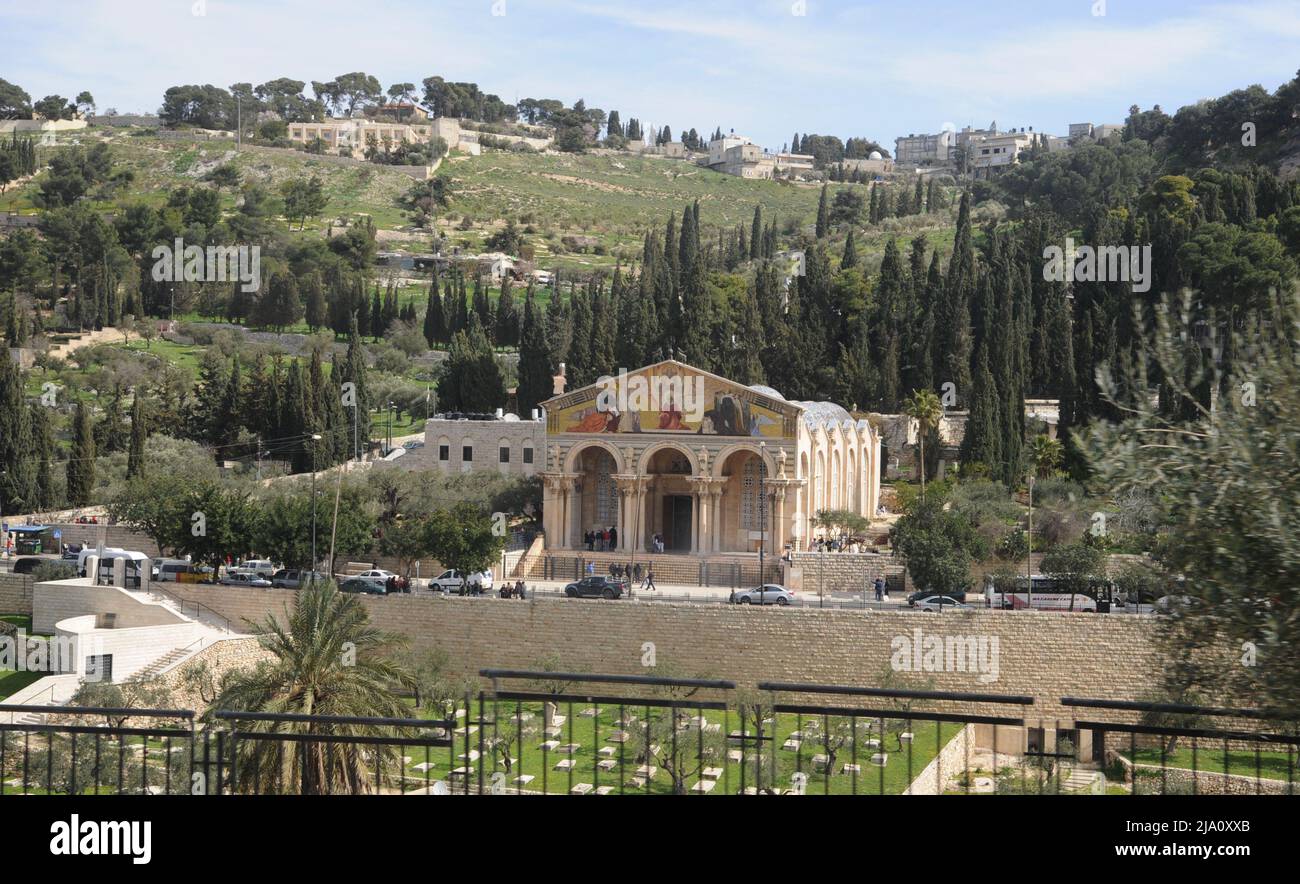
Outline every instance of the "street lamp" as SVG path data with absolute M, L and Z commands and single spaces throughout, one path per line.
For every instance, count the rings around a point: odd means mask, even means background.
M 315 569 L 318 565 L 317 558 L 317 496 L 316 485 L 317 481 L 316 452 L 313 451 L 312 463 L 313 467 L 312 476 L 312 557 L 311 568 L 314 580 Z M 323 437 L 319 434 L 312 434 L 310 438 L 314 442 L 319 442 Z
M 1031 468 L 1028 480 L 1028 494 L 1027 553 L 1026 575 L 1027 583 L 1026 603 L 1027 607 L 1032 607 L 1032 525 L 1033 503 L 1033 493 L 1035 482 L 1035 476 Z

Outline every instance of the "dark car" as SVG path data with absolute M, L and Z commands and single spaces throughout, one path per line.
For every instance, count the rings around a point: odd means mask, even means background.
M 11 573 L 29 575 L 34 573 L 37 567 L 46 562 L 59 561 L 35 557 L 22 557 L 15 560 Z
M 567 585 L 564 591 L 566 596 L 572 598 L 593 598 L 616 599 L 622 596 L 625 584 L 612 578 L 603 576 L 591 576 Z
M 917 602 L 940 594 L 933 591 L 917 591 L 910 594 L 907 598 L 907 602 L 909 606 L 915 606 Z M 967 594 L 965 590 L 956 590 L 941 594 L 960 603 L 965 603 Z
M 342 581 L 339 585 L 339 590 L 346 593 L 386 595 L 385 587 L 375 582 L 355 577 L 351 577 Z

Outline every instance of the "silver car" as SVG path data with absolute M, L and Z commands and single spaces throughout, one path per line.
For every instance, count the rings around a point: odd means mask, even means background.
M 729 601 L 735 604 L 748 604 L 788 606 L 794 602 L 794 592 L 776 584 L 766 584 L 750 589 L 733 591 L 730 596 Z
M 942 611 L 946 609 L 953 610 L 963 610 L 970 609 L 970 605 L 960 602 L 949 596 L 936 595 L 916 600 L 913 607 L 924 612 Z

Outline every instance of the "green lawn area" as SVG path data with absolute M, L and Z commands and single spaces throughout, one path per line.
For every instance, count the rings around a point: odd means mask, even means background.
M 1203 745 L 1197 748 L 1194 764 L 1192 746 L 1179 746 L 1173 751 L 1164 756 L 1164 766 L 1215 773 L 1225 773 L 1225 754 L 1222 746 Z M 1258 774 L 1261 778 L 1288 781 L 1300 781 L 1300 757 L 1293 751 L 1289 757 L 1286 751 L 1260 751 L 1258 757 Z M 1226 773 L 1254 778 L 1257 774 L 1257 760 L 1255 751 L 1230 749 L 1227 755 Z M 1160 767 L 1163 761 L 1160 748 L 1138 748 L 1135 754 L 1136 763 Z M 1132 753 L 1124 752 L 1126 758 Z
M 516 734 L 515 713 L 533 716 L 525 725 L 522 759 L 507 776 L 506 787 L 514 787 L 513 778 L 521 773 L 534 776 L 526 790 L 565 795 L 575 783 L 614 786 L 627 782 L 627 792 L 672 793 L 672 777 L 661 768 L 643 785 L 635 786 L 630 783 L 636 772 L 636 737 L 622 744 L 610 739 L 618 730 L 619 707 L 600 707 L 598 716 L 580 714 L 590 706 L 574 704 L 559 711 L 566 716 L 559 735 L 551 738 L 564 746 L 573 742 L 579 747 L 572 754 L 543 749 L 541 730 L 542 707 L 535 703 L 516 704 L 503 702 L 498 709 L 501 717 L 496 733 Z M 866 740 L 879 738 L 878 730 L 868 733 L 866 721 L 858 721 L 858 776 L 843 772 L 843 766 L 854 762 L 851 742 L 839 747 L 832 776 L 814 769 L 812 757 L 826 752 L 807 718 L 785 713 L 777 721 L 776 779 L 783 789 L 789 789 L 797 771 L 807 774 L 806 794 L 901 794 L 936 754 L 936 738 L 943 745 L 960 731 L 960 725 L 945 724 L 937 734 L 935 723 L 915 722 L 913 742 L 900 745 L 892 732 L 885 735 L 888 759 L 884 768 L 869 763 L 874 750 Z M 721 735 L 741 729 L 736 712 L 705 711 L 706 723 L 720 725 L 718 736 L 706 738 L 705 746 L 715 746 L 718 754 L 707 765 L 725 770 L 712 794 L 736 793 L 741 787 L 741 762 L 727 759 L 727 751 L 739 748 L 738 742 L 722 742 Z M 429 783 L 444 778 L 452 767 L 465 764 L 466 735 L 457 734 L 453 763 L 448 748 L 408 749 L 407 788 L 422 788 L 426 774 L 415 767 L 425 761 L 435 765 L 428 772 Z M 700 735 L 696 728 L 678 731 L 679 749 L 685 770 L 695 771 Z M 654 719 L 667 711 L 628 705 L 625 713 L 636 718 L 626 729 L 644 731 L 647 714 Z M 765 785 L 773 781 L 770 742 L 762 752 L 762 778 Z M 752 787 L 756 781 L 752 747 L 746 751 L 745 787 Z M 781 748 L 792 733 L 803 729 L 806 735 L 799 750 Z M 485 770 L 485 783 L 494 771 L 506 771 L 499 755 L 490 755 Z M 571 757 L 576 763 L 572 771 L 557 770 L 555 765 Z M 469 750 L 478 751 L 480 734 L 469 734 Z M 607 758 L 615 762 L 611 770 L 597 770 L 598 763 Z M 687 789 L 702 779 L 698 772 L 686 778 Z M 517 738 L 512 736 L 510 756 L 519 756 Z M 613 755 L 600 755 L 601 747 L 613 747 Z M 484 732 L 485 740 L 494 732 L 490 723 Z M 822 728 L 838 723 L 833 718 Z M 424 709 L 420 717 L 430 717 Z
M 45 673 L 24 671 L 0 670 L 0 702 L 43 677 Z

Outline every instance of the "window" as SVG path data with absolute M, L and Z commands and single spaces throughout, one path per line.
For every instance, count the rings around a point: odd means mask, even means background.
M 525 446 L 523 450 L 523 464 L 533 464 L 533 450 L 531 446 Z
M 462 448 L 462 462 L 469 463 L 473 461 L 473 445 L 464 445 Z
M 439 461 L 444 462 L 449 461 L 449 445 L 445 444 L 439 444 L 439 453 L 438 457 Z
M 499 462 L 503 464 L 509 464 L 511 461 L 510 452 L 510 448 L 506 446 L 499 447 Z
M 766 466 L 756 457 L 746 461 L 742 476 L 742 493 L 741 510 L 742 525 L 745 530 L 761 530 L 765 525 L 766 495 L 760 500 L 759 487 L 759 476 L 766 477 Z

